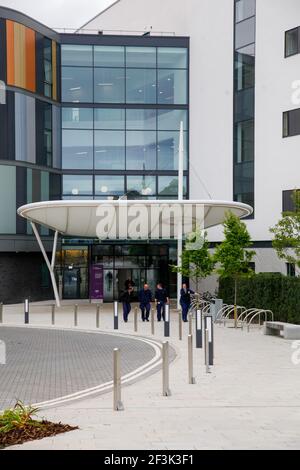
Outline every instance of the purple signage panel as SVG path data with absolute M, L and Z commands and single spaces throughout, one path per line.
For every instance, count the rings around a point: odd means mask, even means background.
M 90 299 L 93 300 L 103 300 L 104 298 L 103 280 L 103 276 L 104 272 L 103 265 L 99 264 L 93 264 L 95 265 L 91 265 L 90 272 Z

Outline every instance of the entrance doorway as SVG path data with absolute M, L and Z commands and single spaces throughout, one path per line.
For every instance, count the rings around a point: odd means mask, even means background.
M 72 268 L 74 269 L 65 269 L 63 275 L 63 298 L 66 299 L 79 299 L 80 297 L 80 285 L 81 281 L 80 276 L 80 269 Z

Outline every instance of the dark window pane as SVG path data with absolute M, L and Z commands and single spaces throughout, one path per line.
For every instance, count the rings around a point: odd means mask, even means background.
M 95 68 L 94 71 L 95 98 L 95 103 L 124 103 L 125 99 L 125 73 L 124 69 L 112 68 L 113 69 L 105 68 Z
M 63 169 L 93 169 L 93 131 L 79 130 L 64 130 L 62 134 L 62 153 Z
M 93 177 L 88 175 L 63 175 L 63 195 L 65 196 L 69 195 L 74 196 L 93 196 Z
M 250 17 L 255 15 L 256 9 L 256 0 L 239 0 L 237 1 L 236 2 L 236 22 L 239 22 L 244 20 Z
M 128 131 L 126 139 L 126 149 L 127 161 L 126 166 L 127 170 L 156 170 L 156 132 L 148 131 Z
M 255 57 L 250 55 L 243 54 L 236 51 L 235 56 L 235 90 L 237 91 L 256 86 L 255 85 Z
M 62 65 L 73 66 L 93 66 L 93 46 L 77 45 L 62 45 L 61 50 L 61 57 Z
M 157 115 L 157 111 L 154 109 L 128 109 L 126 112 L 126 126 L 128 130 L 156 130 L 157 125 L 156 121 Z
M 125 48 L 118 46 L 94 46 L 94 63 L 95 67 L 125 67 Z
M 188 58 L 187 49 L 183 48 L 172 48 L 162 47 L 158 49 L 158 68 L 162 68 L 173 69 L 171 68 L 180 69 L 186 69 L 188 65 Z
M 62 67 L 62 101 L 67 102 L 86 102 L 88 103 L 93 102 L 93 68 L 67 67 Z
M 249 121 L 246 121 L 235 124 L 235 138 L 234 142 L 235 162 L 238 163 L 246 162 L 254 160 L 254 121 L 253 120 Z
M 121 109 L 114 109 L 104 108 L 102 109 L 95 109 L 95 129 L 112 130 L 112 129 L 119 130 L 125 130 L 125 110 Z
M 52 166 L 52 107 L 50 104 L 36 100 L 36 160 L 38 165 L 45 166 Z
M 249 193 L 239 193 L 241 194 L 235 193 L 234 199 L 237 203 L 238 202 L 249 205 L 250 207 L 254 208 L 254 193 L 253 191 Z M 250 217 L 253 218 L 253 215 Z
M 247 163 L 236 164 L 234 168 L 234 180 L 235 194 L 253 193 L 254 189 L 254 162 L 245 162 Z
M 285 35 L 285 53 L 286 57 L 294 55 L 298 53 L 299 53 L 299 30 L 300 29 L 296 28 L 294 29 L 286 32 Z
M 294 109 L 296 110 L 289 111 L 283 114 L 283 136 L 286 137 L 300 135 L 300 109 Z
M 121 131 L 95 131 L 95 168 L 101 170 L 105 169 L 110 170 L 125 170 L 125 132 Z
M 103 176 L 95 176 L 95 192 L 96 196 L 100 196 L 113 195 L 120 196 L 124 195 L 125 190 L 124 181 L 124 176 L 105 175 Z
M 254 88 L 250 88 L 236 93 L 235 104 L 235 121 L 237 122 L 241 121 L 250 120 L 254 118 L 254 105 L 255 101 L 254 94 Z
M 145 68 L 156 68 L 156 48 L 152 47 L 126 47 L 126 67 Z
M 158 70 L 158 104 L 187 104 L 187 70 Z
M 126 99 L 128 103 L 156 103 L 156 70 L 146 69 L 128 69 L 126 73 Z
M 93 129 L 93 110 L 88 108 L 63 108 L 62 113 L 62 128 L 79 129 Z
M 236 25 L 236 29 L 235 48 L 238 49 L 242 47 L 255 42 L 255 18 L 253 17 Z

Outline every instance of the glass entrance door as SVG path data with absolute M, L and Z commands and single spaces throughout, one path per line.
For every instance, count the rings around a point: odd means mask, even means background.
M 80 269 L 65 269 L 64 271 L 63 294 L 63 298 L 66 299 L 79 299 L 80 297 L 80 285 L 81 281 L 80 276 Z

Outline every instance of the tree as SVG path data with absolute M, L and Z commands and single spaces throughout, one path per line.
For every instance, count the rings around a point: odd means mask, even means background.
M 190 278 L 195 284 L 197 293 L 199 293 L 199 286 L 200 280 L 205 278 L 213 272 L 215 265 L 214 259 L 209 250 L 209 243 L 207 240 L 207 233 L 203 233 L 199 230 L 197 230 L 190 234 L 187 239 L 184 250 L 181 257 L 181 266 L 172 266 L 173 272 L 179 272 L 185 277 Z
M 250 263 L 256 251 L 246 249 L 252 246 L 251 238 L 245 223 L 240 220 L 237 216 L 229 212 L 226 216 L 224 224 L 224 230 L 225 240 L 215 249 L 215 262 L 220 264 L 220 265 L 216 272 L 223 278 L 229 277 L 234 279 L 234 311 L 235 327 L 237 327 L 237 295 L 238 279 L 241 277 L 248 277 L 252 275 L 253 271 L 250 266 Z
M 294 206 L 294 211 L 289 212 L 285 212 L 282 214 L 282 218 L 275 227 L 270 229 L 270 233 L 274 234 L 273 247 L 276 251 L 279 258 L 284 260 L 289 263 L 294 264 L 300 269 L 300 190 L 295 190 L 293 193 L 292 198 Z

